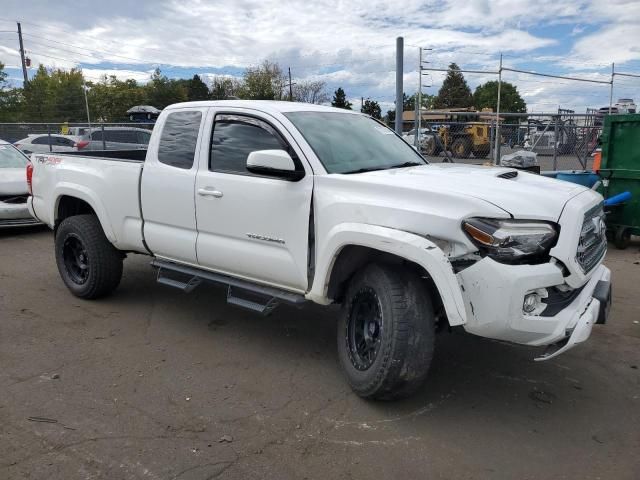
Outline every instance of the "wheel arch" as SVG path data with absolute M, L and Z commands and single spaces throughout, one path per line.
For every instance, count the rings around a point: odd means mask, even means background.
M 425 238 L 411 233 L 378 226 L 355 224 L 343 224 L 333 228 L 318 257 L 318 264 L 312 288 L 307 297 L 319 303 L 328 303 L 339 301 L 346 285 L 355 272 L 368 263 L 377 262 L 401 263 L 427 279 L 433 284 L 433 292 L 441 302 L 447 315 L 450 325 L 461 325 L 466 323 L 466 315 L 461 291 L 451 264 L 445 254 L 436 244 Z
M 91 214 L 96 215 L 107 238 L 111 243 L 115 243 L 115 236 L 105 210 L 100 201 L 93 197 L 90 193 L 75 189 L 71 191 L 63 188 L 56 192 L 56 199 L 53 205 L 53 211 L 51 217 L 53 219 L 54 229 L 55 232 L 62 221 L 71 216 L 83 214 Z

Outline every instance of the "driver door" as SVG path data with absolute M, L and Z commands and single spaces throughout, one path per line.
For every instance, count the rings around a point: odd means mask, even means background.
M 267 283 L 289 290 L 303 292 L 307 290 L 308 235 L 313 179 L 309 169 L 301 180 L 293 181 L 251 173 L 246 169 L 247 156 L 253 151 L 273 149 L 287 150 L 296 164 L 296 169 L 305 169 L 301 155 L 290 146 L 294 143 L 288 134 L 274 119 L 237 111 L 216 113 L 213 122 L 207 165 L 201 165 L 196 177 L 195 196 L 198 235 L 196 245 L 198 262 L 201 267 L 262 283 Z

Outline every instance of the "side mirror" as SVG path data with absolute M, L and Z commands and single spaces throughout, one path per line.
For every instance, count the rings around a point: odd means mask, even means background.
M 286 151 L 282 150 L 258 150 L 250 153 L 247 158 L 246 167 L 249 172 L 261 175 L 281 178 L 292 181 L 298 181 L 304 177 L 304 172 L 296 169 L 294 161 Z

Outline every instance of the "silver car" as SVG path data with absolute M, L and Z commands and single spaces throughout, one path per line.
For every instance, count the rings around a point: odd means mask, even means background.
M 27 208 L 28 189 L 26 175 L 26 167 L 29 162 L 28 158 L 16 148 L 7 142 L 0 140 L 0 228 L 6 227 L 25 226 L 40 223 L 31 216 Z
M 106 127 L 102 128 L 92 128 L 90 134 L 87 129 L 82 136 L 78 138 L 89 143 L 82 149 L 87 150 L 124 150 L 147 149 L 151 135 L 151 130 L 135 127 Z

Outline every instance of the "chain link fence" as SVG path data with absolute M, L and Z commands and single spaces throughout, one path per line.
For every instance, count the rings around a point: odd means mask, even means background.
M 432 162 L 449 162 L 473 164 L 500 163 L 494 159 L 522 150 L 535 152 L 541 169 L 546 171 L 559 170 L 590 170 L 593 162 L 593 154 L 598 147 L 603 121 L 602 113 L 594 110 L 585 114 L 577 114 L 568 110 L 560 110 L 554 113 L 528 114 L 500 113 L 499 130 L 500 141 L 496 142 L 496 127 L 495 114 L 471 112 L 452 112 L 424 113 L 420 123 L 419 140 L 415 138 L 416 124 L 415 120 L 403 120 L 403 138 L 413 145 L 418 146 L 425 157 Z
M 124 150 L 143 149 L 147 148 L 154 123 L 133 122 L 113 123 L 55 123 L 0 123 L 0 139 L 14 144 L 25 153 L 38 153 L 101 150 Z
M 522 150 L 532 151 L 536 153 L 541 170 L 582 170 L 591 168 L 593 151 L 598 147 L 603 121 L 602 112 L 594 111 L 579 115 L 565 109 L 554 113 L 536 114 L 500 113 L 500 141 L 496 142 L 496 129 L 495 114 L 471 112 L 449 112 L 423 113 L 419 137 L 420 150 L 429 161 L 480 164 L 493 163 L 498 149 L 498 158 Z M 124 122 L 114 123 L 0 123 L 0 139 L 13 143 L 27 153 L 37 153 L 94 150 L 121 150 L 146 149 L 154 123 Z M 412 145 L 417 145 L 415 136 L 416 122 L 412 119 L 403 121 L 403 138 Z

